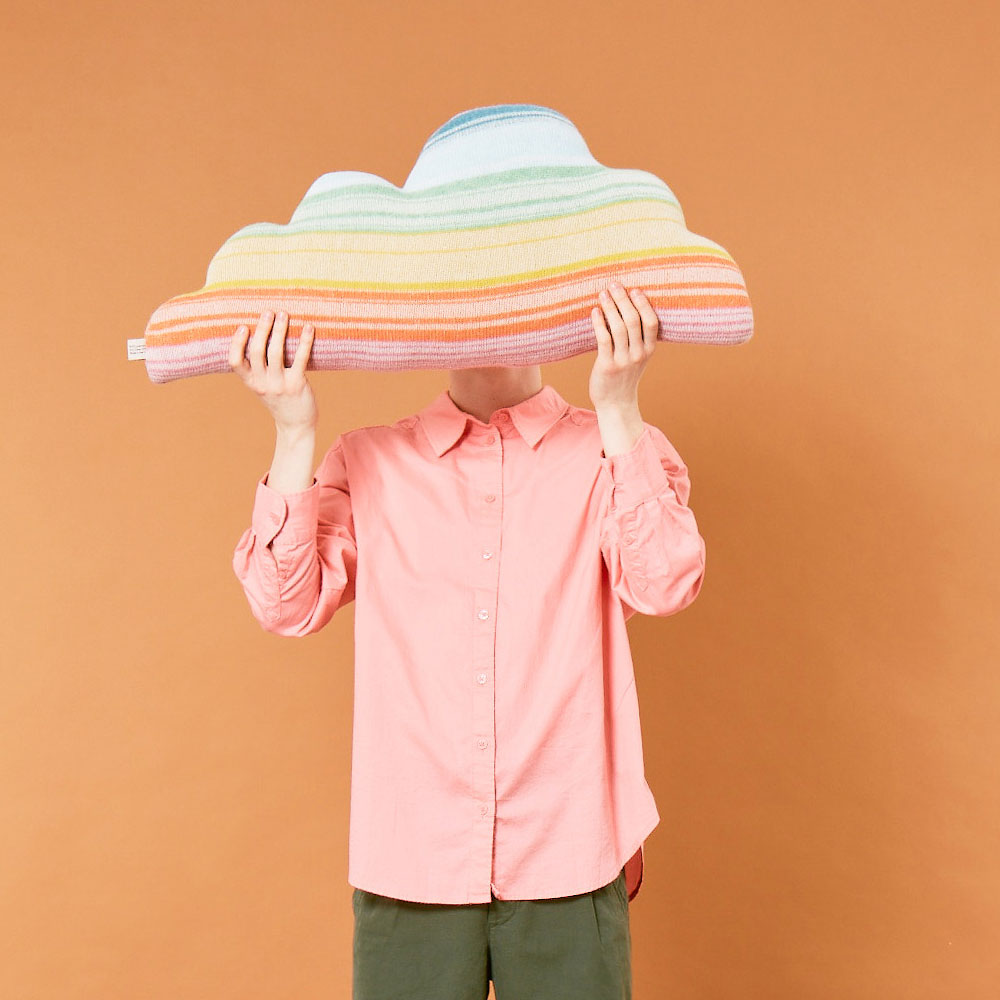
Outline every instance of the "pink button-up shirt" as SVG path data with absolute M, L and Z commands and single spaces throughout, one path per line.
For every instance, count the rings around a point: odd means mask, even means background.
M 574 895 L 604 886 L 625 867 L 628 897 L 637 895 L 642 876 L 642 844 L 660 818 L 645 778 L 637 696 L 626 621 L 634 613 L 671 616 L 695 600 L 705 575 L 705 545 L 687 502 L 691 488 L 685 465 L 662 431 L 648 423 L 631 451 L 606 458 L 595 411 L 574 407 L 547 384 L 532 397 L 494 412 L 487 424 L 458 408 L 446 389 L 415 416 L 341 433 L 323 458 L 309 489 L 284 495 L 258 480 L 250 524 L 235 548 L 233 567 L 256 619 L 268 632 L 297 637 L 321 630 L 337 609 L 355 600 L 355 669 L 348 882 L 355 887 L 405 901 L 461 904 Z

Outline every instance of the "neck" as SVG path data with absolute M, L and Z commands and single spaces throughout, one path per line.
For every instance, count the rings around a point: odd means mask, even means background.
M 471 368 L 450 371 L 449 394 L 453 402 L 463 411 L 486 423 L 496 409 L 514 405 L 534 395 L 543 388 L 540 366 L 532 366 Z

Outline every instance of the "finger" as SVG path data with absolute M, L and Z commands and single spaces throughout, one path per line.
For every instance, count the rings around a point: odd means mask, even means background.
M 613 338 L 615 359 L 620 363 L 627 359 L 629 347 L 628 331 L 619 313 L 614 300 L 607 290 L 601 292 L 601 304 L 607 318 L 607 322 Z
M 625 290 L 617 284 L 612 284 L 610 291 L 627 332 L 628 340 L 627 349 L 632 357 L 637 357 L 644 353 L 644 346 L 641 317 Z
M 314 337 L 314 327 L 310 324 L 305 324 L 301 334 L 295 356 L 290 370 L 297 376 L 304 376 Z
M 245 355 L 246 344 L 249 336 L 249 326 L 244 324 L 238 327 L 231 339 L 228 358 L 231 369 L 244 378 L 250 371 L 250 366 L 246 360 Z
M 264 348 L 270 333 L 273 315 L 270 311 L 266 311 L 261 314 L 250 342 L 249 359 L 252 372 L 257 379 L 264 376 Z
M 268 365 L 269 371 L 282 373 L 284 369 L 284 347 L 288 326 L 288 316 L 286 312 L 279 310 L 268 346 Z
M 655 347 L 659 334 L 659 321 L 658 316 L 642 289 L 631 289 L 631 296 L 642 319 L 643 339 L 647 347 L 651 349 Z
M 607 362 L 612 361 L 613 351 L 613 340 L 604 321 L 604 315 L 601 309 L 595 306 L 590 313 L 597 340 L 598 358 Z

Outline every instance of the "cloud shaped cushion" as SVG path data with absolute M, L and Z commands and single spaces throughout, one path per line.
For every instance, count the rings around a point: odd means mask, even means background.
M 556 110 L 532 104 L 505 104 L 472 109 L 455 115 L 430 135 L 402 189 L 376 175 L 354 170 L 324 173 L 309 188 L 287 225 L 264 222 L 248 225 L 230 236 L 210 261 L 204 288 L 169 299 L 154 311 L 145 329 L 145 360 L 149 379 L 158 383 L 201 374 L 229 371 L 228 348 L 238 325 L 255 326 L 261 312 L 284 310 L 290 315 L 284 364 L 291 365 L 304 322 L 316 327 L 308 369 L 406 370 L 542 364 L 598 349 L 589 312 L 612 279 L 643 290 L 659 316 L 660 340 L 714 344 L 744 343 L 753 333 L 752 309 L 742 272 L 724 247 L 687 229 L 679 202 L 664 181 L 644 170 L 608 168 L 594 159 L 574 123 Z

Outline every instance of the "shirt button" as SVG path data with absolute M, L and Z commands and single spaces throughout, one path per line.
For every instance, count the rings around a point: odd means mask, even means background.
M 645 590 L 649 586 L 645 578 L 640 578 L 637 584 L 640 590 Z
M 481 815 L 485 817 L 488 813 L 489 809 L 488 805 L 484 804 L 481 807 Z
M 492 557 L 493 553 L 489 551 L 486 551 L 482 553 L 482 557 L 485 559 L 489 559 Z
M 478 745 L 481 749 L 485 749 L 488 745 L 488 741 L 485 739 L 478 739 Z
M 631 533 L 625 535 L 624 539 L 627 543 L 632 544 L 635 540 L 635 535 Z
M 491 444 L 495 442 L 495 437 L 492 433 L 486 436 L 485 441 L 486 444 Z
M 489 612 L 486 608 L 479 609 L 478 615 L 479 619 L 484 620 L 489 619 Z
M 477 676 L 477 682 L 480 684 L 485 684 L 487 680 L 487 673 L 479 673 Z
M 277 513 L 271 513 L 270 518 L 273 523 L 278 524 L 281 519 L 280 515 Z
M 491 494 L 487 494 L 484 499 L 488 502 L 493 502 L 495 499 L 495 495 Z

